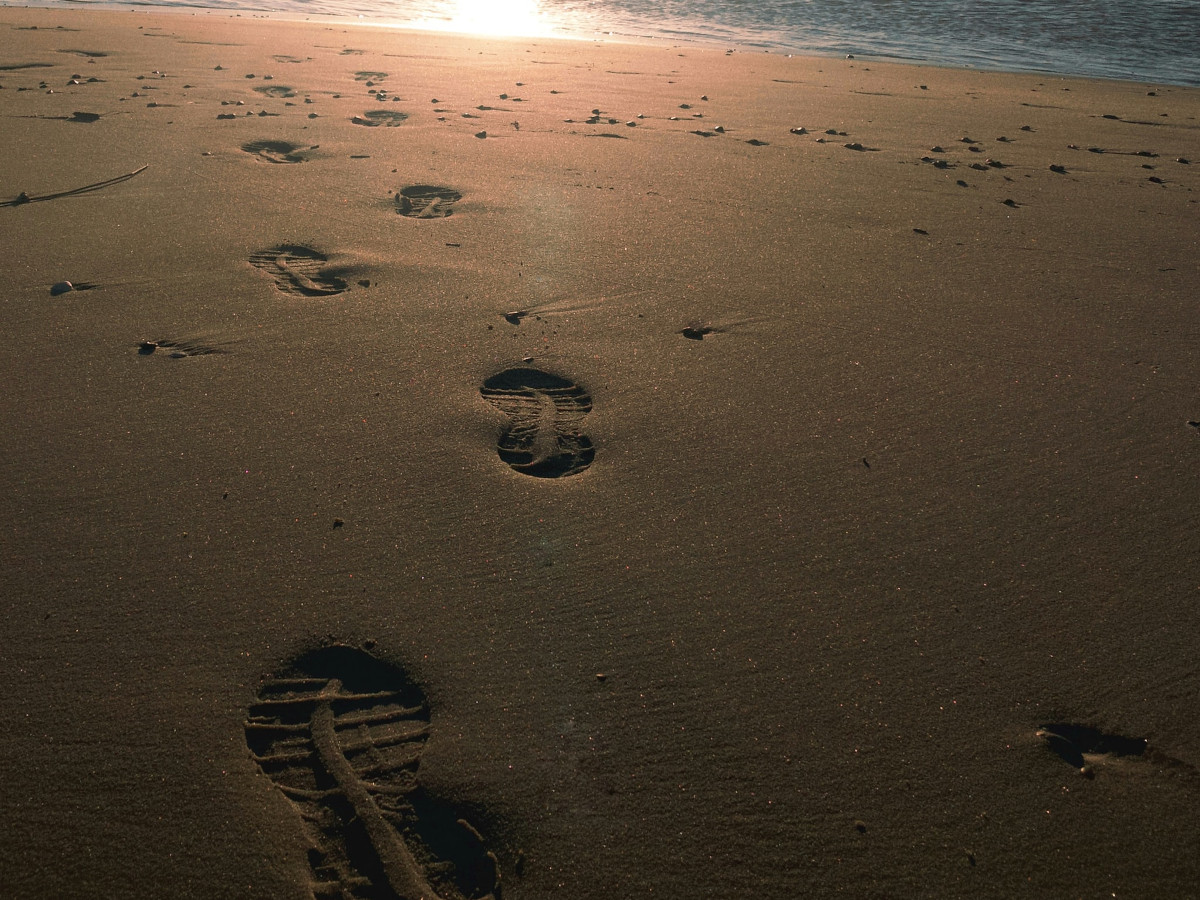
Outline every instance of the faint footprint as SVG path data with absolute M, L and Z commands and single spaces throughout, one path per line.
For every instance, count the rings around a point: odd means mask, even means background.
M 279 98 L 290 98 L 296 96 L 296 92 L 293 88 L 282 85 L 267 85 L 253 88 L 254 91 L 270 97 Z
M 327 256 L 317 251 L 300 245 L 283 245 L 254 253 L 249 260 L 251 264 L 272 274 L 279 289 L 285 292 L 307 296 L 327 296 L 339 294 L 347 290 L 347 283 L 333 271 L 326 269 Z
M 138 355 L 161 355 L 175 359 L 223 353 L 223 349 L 192 340 L 145 340 L 138 343 Z
M 495 897 L 499 892 L 499 866 L 476 830 L 447 806 L 430 799 L 418 785 L 417 770 L 429 733 L 430 713 L 422 692 L 398 669 L 360 649 L 334 644 L 304 654 L 264 683 L 245 721 L 246 740 L 255 762 L 295 807 L 312 843 L 308 853 L 314 897 L 348 897 L 453 900 Z
M 399 125 L 408 118 L 408 114 L 403 112 L 388 110 L 373 110 L 351 117 L 352 123 L 370 127 L 381 126 L 394 127 Z
M 285 141 L 272 140 L 251 141 L 242 145 L 241 149 L 246 152 L 255 155 L 268 162 L 282 164 L 307 162 L 309 157 L 307 153 L 312 147 L 304 148 L 300 145 L 293 144 Z
M 498 441 L 499 457 L 519 473 L 542 478 L 554 478 L 576 474 L 591 465 L 595 454 L 592 442 L 580 432 L 579 423 L 592 408 L 591 398 L 581 387 L 564 378 L 532 368 L 512 368 L 499 373 L 486 380 L 481 388 L 481 395 L 511 419 Z
M 452 213 L 452 206 L 461 199 L 461 193 L 451 188 L 428 185 L 413 185 L 403 189 L 394 196 L 398 214 L 408 217 L 423 218 L 449 217 Z

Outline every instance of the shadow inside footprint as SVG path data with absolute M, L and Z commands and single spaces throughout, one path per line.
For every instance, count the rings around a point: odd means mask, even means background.
M 318 251 L 299 245 L 281 245 L 253 254 L 249 260 L 251 264 L 270 273 L 281 291 L 310 297 L 337 295 L 347 290 L 348 284 L 339 277 L 337 271 L 326 268 L 327 257 Z
M 295 807 L 310 839 L 309 859 L 314 897 L 494 898 L 499 889 L 499 866 L 477 830 L 448 807 L 428 797 L 418 784 L 417 771 L 429 735 L 430 713 L 422 691 L 399 669 L 358 648 L 334 644 L 304 654 L 263 684 L 245 722 L 246 742 L 257 765 Z
M 1078 769 L 1083 769 L 1087 762 L 1085 755 L 1102 755 L 1114 757 L 1143 756 L 1146 752 L 1148 742 L 1144 739 L 1135 739 L 1105 733 L 1093 728 L 1066 723 L 1052 723 L 1042 726 L 1038 733 L 1047 743 L 1048 748 L 1066 762 Z
M 592 443 L 580 430 L 580 422 L 592 408 L 591 398 L 580 386 L 564 378 L 532 368 L 512 368 L 499 373 L 486 380 L 481 388 L 481 395 L 510 418 L 498 442 L 499 457 L 518 472 L 538 478 L 555 478 L 576 474 L 591 466 L 595 453 Z
M 394 197 L 398 215 L 417 218 L 430 218 L 447 217 L 452 214 L 454 204 L 462 198 L 461 193 L 451 188 L 431 185 L 412 185 L 401 190 Z

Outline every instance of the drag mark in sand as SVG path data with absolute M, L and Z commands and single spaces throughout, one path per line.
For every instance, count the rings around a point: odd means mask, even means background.
M 398 215 L 422 219 L 449 217 L 453 211 L 452 206 L 463 197 L 460 192 L 448 187 L 428 185 L 412 185 L 399 190 L 394 199 Z
M 499 457 L 517 472 L 539 478 L 555 478 L 576 474 L 588 468 L 594 459 L 595 451 L 591 441 L 580 430 L 580 422 L 592 408 L 590 396 L 578 385 L 564 378 L 532 368 L 512 368 L 501 372 L 486 380 L 481 388 L 481 395 L 510 418 L 498 442 Z
M 264 683 L 245 721 L 246 741 L 256 764 L 295 807 L 313 844 L 308 852 L 314 896 L 453 900 L 496 897 L 499 890 L 499 868 L 494 854 L 487 850 L 477 829 L 426 795 L 416 779 L 421 755 L 429 735 L 430 713 L 422 692 L 399 669 L 358 648 L 336 644 L 306 653 Z
M 324 266 L 329 259 L 318 251 L 299 245 L 282 245 L 252 254 L 249 260 L 251 264 L 270 273 L 282 292 L 310 297 L 338 295 L 348 289 L 346 282 Z
M 31 195 L 22 191 L 17 197 L 0 202 L 0 207 L 9 207 L 23 205 L 29 203 L 50 200 L 79 195 L 98 190 L 124 182 L 146 170 L 149 167 L 145 165 L 132 172 L 80 187 L 41 195 Z

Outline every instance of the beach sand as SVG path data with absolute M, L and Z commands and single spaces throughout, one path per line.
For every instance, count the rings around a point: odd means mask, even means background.
M 1200 740 L 1197 602 L 1200 598 L 1200 92 L 1185 88 L 665 46 L 460 36 L 208 15 L 3 8 L 0 13 L 3 604 L 0 895 L 13 898 L 130 897 L 484 896 L 500 881 L 504 898 L 1188 897 L 1200 881 Z

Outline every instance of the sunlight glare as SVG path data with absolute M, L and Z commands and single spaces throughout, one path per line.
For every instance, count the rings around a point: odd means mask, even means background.
M 450 30 L 495 36 L 543 36 L 550 33 L 550 25 L 543 20 L 537 0 L 453 0 L 454 12 L 450 21 Z

